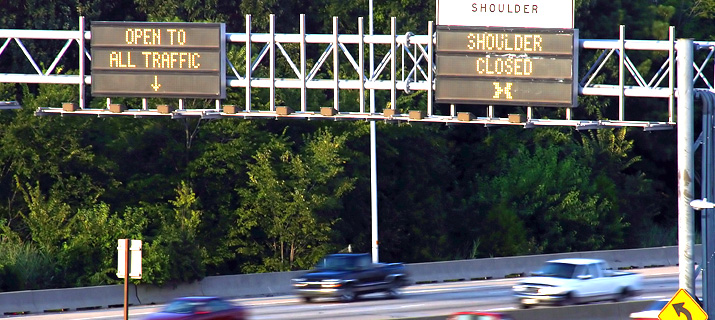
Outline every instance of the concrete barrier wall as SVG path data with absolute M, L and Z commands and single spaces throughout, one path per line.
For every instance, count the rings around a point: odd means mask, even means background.
M 614 268 L 642 268 L 652 266 L 672 266 L 678 264 L 678 248 L 673 246 L 653 248 L 569 253 L 450 261 L 440 262 L 407 264 L 412 283 L 423 283 L 491 278 L 496 279 L 516 274 L 527 274 L 535 270 L 547 260 L 570 257 L 604 258 Z M 208 277 L 194 283 L 160 287 L 148 285 L 130 286 L 130 303 L 134 305 L 157 303 L 164 303 L 181 296 L 201 295 L 231 297 L 268 296 L 287 294 L 291 292 L 290 279 L 298 276 L 302 271 L 290 272 L 234 275 Z M 21 312 L 39 313 L 60 310 L 75 310 L 79 309 L 123 305 L 123 285 L 12 292 L 0 293 L 0 315 Z M 700 246 L 696 246 L 694 260 L 700 262 L 701 252 Z
M 95 308 L 106 308 L 112 306 L 122 306 L 124 302 L 124 290 L 123 285 L 112 285 L 108 286 L 100 286 L 76 288 L 25 291 L 0 293 L 0 314 L 25 313 L 36 313 Z M 134 286 L 130 286 L 129 303 L 135 305 L 140 304 L 134 293 L 133 295 Z
M 678 264 L 678 247 L 668 247 L 582 252 L 550 254 L 525 256 L 479 259 L 408 264 L 408 268 L 413 282 L 418 283 L 436 282 L 454 280 L 494 279 L 508 277 L 512 275 L 526 275 L 538 269 L 545 261 L 563 258 L 598 258 L 606 260 L 613 269 L 641 268 L 659 266 L 672 266 Z M 698 245 L 695 250 L 695 261 L 700 261 L 702 253 Z

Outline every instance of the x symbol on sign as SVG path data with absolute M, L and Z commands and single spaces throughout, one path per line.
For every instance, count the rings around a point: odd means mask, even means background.
M 513 99 L 511 92 L 512 83 L 507 82 L 504 88 L 502 88 L 500 83 L 498 82 L 493 82 L 494 88 L 495 86 L 495 91 L 493 97 L 491 98 L 495 99 L 499 99 L 500 98 L 502 93 L 504 93 L 506 99 L 510 100 Z

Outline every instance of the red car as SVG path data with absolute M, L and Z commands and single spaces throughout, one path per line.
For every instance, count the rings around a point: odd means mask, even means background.
M 217 297 L 182 297 L 174 300 L 170 303 L 166 305 L 164 309 L 145 318 L 145 320 L 243 320 L 247 319 L 247 310 L 243 307 L 234 305 L 229 302 Z
M 448 316 L 447 320 L 514 320 L 514 318 L 504 313 L 496 312 L 457 312 Z

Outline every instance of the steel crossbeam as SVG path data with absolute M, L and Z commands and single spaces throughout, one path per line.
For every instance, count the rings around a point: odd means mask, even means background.
M 216 101 L 214 108 L 189 110 L 180 108 L 170 116 L 177 117 L 242 117 L 246 118 L 281 117 L 275 113 L 276 89 L 301 89 L 300 105 L 289 106 L 298 111 L 286 116 L 295 118 L 368 119 L 454 123 L 468 123 L 488 125 L 515 124 L 493 115 L 500 106 L 485 106 L 485 117 L 477 116 L 466 122 L 457 120 L 457 112 L 462 106 L 452 106 L 446 114 L 438 114 L 432 102 L 436 66 L 432 57 L 435 37 L 431 35 L 398 34 L 395 21 L 390 22 L 391 35 L 367 35 L 362 32 L 363 27 L 362 18 L 358 18 L 359 34 L 339 34 L 338 19 L 333 18 L 333 32 L 329 34 L 308 34 L 305 29 L 304 15 L 300 19 L 300 34 L 276 33 L 274 17 L 270 18 L 269 33 L 253 33 L 250 14 L 246 18 L 246 33 L 226 33 L 227 47 L 241 53 L 227 58 L 228 71 L 225 79 L 228 88 L 245 91 L 245 108 L 229 115 L 221 110 L 222 101 Z M 580 50 L 599 54 L 586 73 L 579 78 L 579 94 L 610 97 L 619 97 L 619 119 L 571 119 L 573 111 L 567 110 L 565 119 L 533 119 L 535 107 L 526 107 L 526 120 L 517 124 L 528 128 L 555 125 L 571 126 L 579 129 L 630 126 L 647 130 L 670 129 L 675 125 L 673 109 L 676 92 L 674 77 L 675 41 L 672 26 L 668 40 L 625 40 L 625 28 L 621 26 L 621 37 L 614 40 L 592 39 L 579 39 Z M 66 84 L 80 85 L 83 96 L 85 86 L 92 83 L 91 73 L 82 69 L 78 75 L 61 73 L 58 67 L 65 56 L 73 50 L 82 51 L 81 63 L 91 59 L 87 43 L 91 38 L 91 31 L 76 31 L 52 30 L 0 30 L 0 57 L 8 54 L 8 49 L 14 46 L 20 50 L 34 72 L 26 74 L 16 70 L 0 70 L 0 82 L 9 83 Z M 644 97 L 668 99 L 668 119 L 624 119 L 627 97 Z M 693 63 L 695 89 L 713 90 L 713 74 L 709 73 L 715 51 L 715 42 L 695 41 L 696 51 L 707 53 L 701 61 Z M 642 75 L 627 51 L 665 51 L 667 55 L 654 75 Z M 410 107 L 397 105 L 397 95 L 411 94 L 416 91 L 427 91 L 427 116 L 420 119 L 411 119 L 404 111 Z M 26 39 L 65 42 L 49 64 L 39 63 L 22 42 Z M 135 116 L 152 115 L 145 98 L 140 106 L 128 106 L 128 110 L 120 114 L 111 114 L 107 108 L 87 108 L 81 95 L 80 109 L 74 113 L 101 116 L 128 115 Z M 330 116 L 320 114 L 320 107 L 307 105 L 307 90 L 323 90 L 333 95 L 333 108 L 339 112 Z M 389 101 L 380 103 L 384 108 L 396 110 L 387 116 L 377 109 L 372 114 L 365 108 L 366 90 L 391 90 Z M 339 95 L 341 90 L 360 90 L 358 107 L 350 106 L 341 109 Z M 269 89 L 268 110 L 257 110 L 251 91 L 255 88 Z M 618 57 L 619 76 L 617 81 L 600 80 L 605 71 L 614 68 L 613 57 Z M 38 109 L 37 115 L 67 114 L 58 106 Z M 365 63 L 365 57 L 371 54 L 380 61 L 371 71 Z M 306 56 L 308 46 L 321 54 L 316 58 Z M 375 46 L 380 53 L 365 51 L 365 43 Z M 49 65 L 46 70 L 41 70 L 40 65 Z M 430 21 L 428 30 L 434 30 Z M 80 25 L 84 25 L 84 19 L 80 18 Z M 15 69 L 23 66 L 11 65 Z M 256 55 L 255 47 L 260 47 Z

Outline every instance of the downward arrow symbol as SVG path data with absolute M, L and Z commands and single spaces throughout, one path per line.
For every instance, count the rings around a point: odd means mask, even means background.
M 688 320 L 692 320 L 692 316 L 690 312 L 685 308 L 684 307 L 684 303 L 678 303 L 672 305 L 676 312 L 679 318 L 681 314 L 685 314 L 685 315 Z
M 158 91 L 158 90 L 161 86 L 162 85 L 158 83 L 158 79 L 156 75 L 154 77 L 154 83 L 150 85 L 154 90 L 155 92 Z

